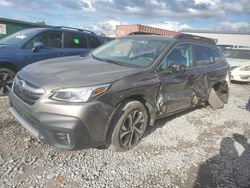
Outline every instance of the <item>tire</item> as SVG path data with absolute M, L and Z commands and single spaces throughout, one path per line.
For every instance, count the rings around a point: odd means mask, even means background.
M 4 96 L 8 95 L 9 89 L 11 89 L 13 81 L 15 76 L 15 72 L 10 69 L 6 68 L 0 68 L 0 96 Z
M 110 150 L 117 151 L 126 151 L 136 146 L 141 140 L 148 124 L 148 113 L 145 107 L 141 102 L 137 101 L 129 101 L 122 103 L 115 116 L 113 122 L 114 127 L 111 138 L 111 143 L 109 147 Z

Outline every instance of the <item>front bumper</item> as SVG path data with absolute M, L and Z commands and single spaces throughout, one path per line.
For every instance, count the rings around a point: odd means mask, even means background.
M 73 150 L 74 149 L 81 149 L 87 147 L 93 147 L 105 144 L 106 142 L 106 135 L 108 130 L 108 126 L 111 114 L 115 110 L 110 106 L 101 102 L 82 103 L 81 105 L 63 104 L 47 100 L 47 99 L 38 101 L 33 106 L 29 106 L 21 100 L 11 91 L 9 95 L 10 105 L 10 111 L 19 123 L 35 137 L 44 143 L 63 149 Z
M 231 74 L 230 79 L 234 81 L 246 82 L 250 82 L 250 75 L 245 75 Z

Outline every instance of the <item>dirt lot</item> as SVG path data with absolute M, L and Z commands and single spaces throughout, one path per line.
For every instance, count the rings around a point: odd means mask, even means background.
M 231 94 L 229 102 L 224 109 L 214 111 L 210 107 L 194 109 L 156 122 L 154 127 L 150 128 L 142 141 L 137 147 L 130 151 L 121 153 L 116 153 L 108 150 L 94 149 L 88 149 L 80 151 L 64 151 L 39 143 L 34 139 L 30 137 L 28 133 L 13 119 L 8 111 L 8 102 L 7 98 L 0 98 L 0 187 L 92 187 L 194 187 L 250 187 L 250 112 L 246 111 L 245 107 L 247 100 L 250 95 L 250 84 L 232 84 L 231 89 Z

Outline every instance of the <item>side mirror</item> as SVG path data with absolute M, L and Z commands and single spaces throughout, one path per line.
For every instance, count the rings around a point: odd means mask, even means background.
M 168 68 L 169 72 L 182 72 L 186 70 L 186 65 L 182 64 L 178 64 L 175 63 L 171 64 Z
M 32 52 L 35 52 L 40 51 L 38 50 L 44 48 L 44 44 L 41 42 L 35 42 L 32 49 Z

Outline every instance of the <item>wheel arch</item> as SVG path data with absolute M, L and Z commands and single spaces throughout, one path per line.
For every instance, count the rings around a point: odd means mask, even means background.
M 141 94 L 138 94 L 134 95 L 128 96 L 116 102 L 115 106 L 115 110 L 114 111 L 110 117 L 108 124 L 108 127 L 106 131 L 106 145 L 108 145 L 110 144 L 110 140 L 112 135 L 112 130 L 113 130 L 115 125 L 114 125 L 113 121 L 121 105 L 125 103 L 125 102 L 132 101 L 138 101 L 142 103 L 145 107 L 148 113 L 149 120 L 149 124 L 151 127 L 154 123 L 155 119 L 155 109 L 154 109 L 152 104 L 149 101 L 145 95 Z
M 222 80 L 218 81 L 212 84 L 211 89 L 210 87 L 210 92 L 213 87 L 214 90 L 226 105 L 227 101 L 228 103 L 229 91 L 229 86 L 227 81 L 225 80 Z
M 0 68 L 7 68 L 11 70 L 16 73 L 17 73 L 18 69 L 18 68 L 13 62 L 7 61 L 0 61 Z
M 121 104 L 127 101 L 134 100 L 141 102 L 145 107 L 148 113 L 149 119 L 149 124 L 152 125 L 153 125 L 153 123 L 151 119 L 155 120 L 155 110 L 149 100 L 145 95 L 141 94 L 133 94 L 135 95 L 128 96 L 122 99 L 121 99 L 117 102 L 116 103 L 115 107 L 118 108 L 120 104 Z

